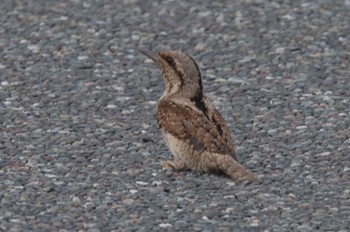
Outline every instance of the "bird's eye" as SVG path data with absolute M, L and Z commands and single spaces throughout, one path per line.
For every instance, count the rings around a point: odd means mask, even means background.
M 166 56 L 166 60 L 169 64 L 173 64 L 174 63 L 174 59 L 172 57 L 168 56 L 167 58 Z

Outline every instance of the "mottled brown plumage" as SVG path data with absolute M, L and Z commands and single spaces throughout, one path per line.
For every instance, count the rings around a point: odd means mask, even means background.
M 168 147 L 174 156 L 175 161 L 167 161 L 162 164 L 163 168 L 181 170 L 187 168 L 201 172 L 223 172 L 230 176 L 233 180 L 256 180 L 256 176 L 239 163 L 235 154 L 233 142 L 230 132 L 221 114 L 208 102 L 203 93 L 203 89 L 200 71 L 195 61 L 188 55 L 180 51 L 163 51 L 153 54 L 147 51 L 142 52 L 156 62 L 159 66 L 162 72 L 165 86 L 165 90 L 159 101 L 157 108 L 157 122 L 162 132 Z

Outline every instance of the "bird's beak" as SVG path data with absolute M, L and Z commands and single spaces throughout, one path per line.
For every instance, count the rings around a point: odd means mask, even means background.
M 140 49 L 140 52 L 146 56 L 154 61 L 154 62 L 159 63 L 160 57 L 156 54 L 155 54 L 148 50 Z

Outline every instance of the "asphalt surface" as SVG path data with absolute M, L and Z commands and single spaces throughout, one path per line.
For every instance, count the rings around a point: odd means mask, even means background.
M 286 1 L 247 0 L 227 1 L 111 1 L 89 1 L 3 0 L 0 5 L 0 231 L 290 231 L 350 231 L 350 0 L 321 1 L 292 0 Z M 139 52 L 139 47 L 155 51 L 163 49 L 181 49 L 192 55 L 200 63 L 206 95 L 224 116 L 235 139 L 237 154 L 241 162 L 260 177 L 261 184 L 234 183 L 224 176 L 202 175 L 189 171 L 173 173 L 160 169 L 160 161 L 172 158 L 163 141 L 155 119 L 156 102 L 164 90 L 161 76 L 157 68 Z

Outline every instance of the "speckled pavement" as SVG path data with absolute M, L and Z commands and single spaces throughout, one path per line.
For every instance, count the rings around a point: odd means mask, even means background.
M 350 0 L 318 1 L 295 0 L 277 1 L 258 0 L 216 1 L 173 1 L 51 0 L 3 0 L 0 10 L 0 231 L 277 231 L 350 231 L 350 7 Z M 155 51 L 163 49 L 181 49 L 194 56 L 202 71 L 204 88 L 207 96 L 224 116 L 235 139 L 237 154 L 241 162 L 260 177 L 262 183 L 250 184 L 233 182 L 224 176 L 200 174 L 189 171 L 171 173 L 161 169 L 160 162 L 171 158 L 156 124 L 155 114 L 156 104 L 164 88 L 160 73 L 156 66 L 138 51 L 141 47 Z

